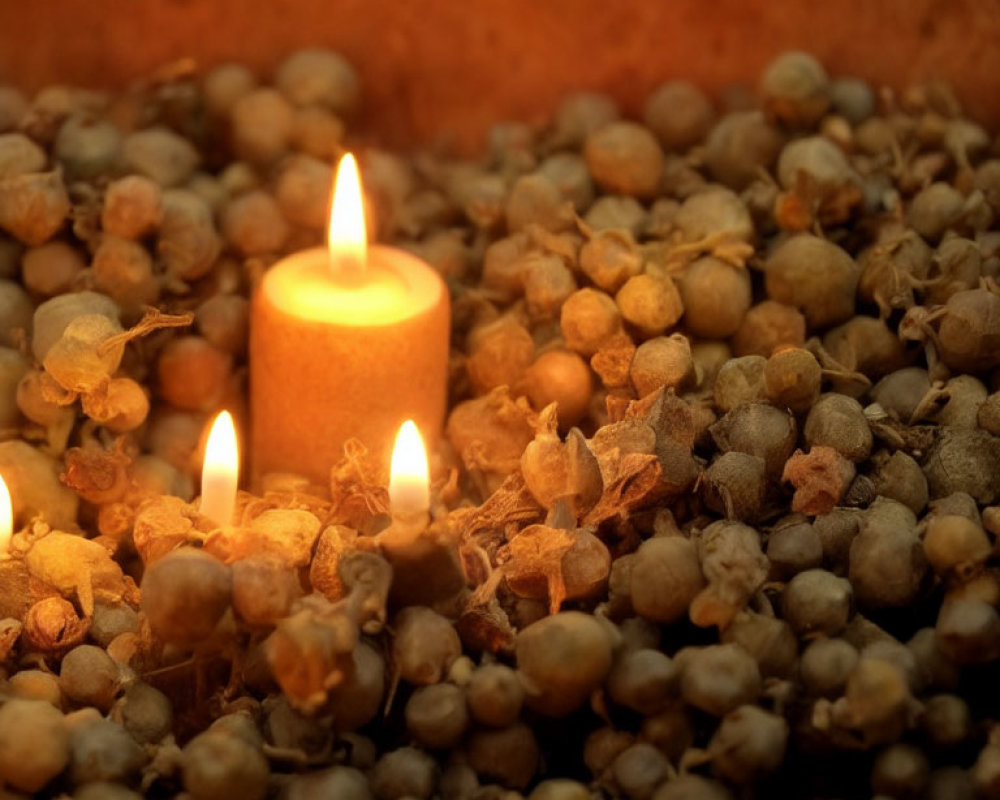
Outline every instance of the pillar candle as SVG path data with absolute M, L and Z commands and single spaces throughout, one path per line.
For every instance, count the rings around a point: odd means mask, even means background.
M 344 441 L 356 436 L 387 470 L 395 433 L 405 419 L 414 419 L 431 442 L 439 435 L 445 415 L 451 303 L 439 274 L 425 262 L 399 249 L 366 245 L 360 186 L 353 158 L 347 156 L 338 171 L 337 187 L 332 205 L 329 247 L 299 251 L 273 265 L 262 279 L 253 302 L 249 347 L 251 406 L 251 467 L 255 482 L 269 472 L 297 473 L 325 487 L 329 481 L 330 468 L 343 457 Z

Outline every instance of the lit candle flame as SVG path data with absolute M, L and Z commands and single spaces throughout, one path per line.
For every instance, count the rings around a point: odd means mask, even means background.
M 412 513 L 427 512 L 430 506 L 428 461 L 424 443 L 417 427 L 412 420 L 407 420 L 400 428 L 396 438 L 392 456 L 389 489 L 390 506 L 394 513 Z
M 367 236 L 360 179 L 357 163 L 352 154 L 348 153 L 339 162 L 333 191 L 328 232 L 328 243 L 331 267 L 338 275 L 349 278 L 358 278 L 364 273 L 367 257 Z
M 0 478 L 0 556 L 8 551 L 13 531 L 13 510 L 11 497 L 7 486 L 1 475 Z
M 201 481 L 201 490 L 200 513 L 222 526 L 231 526 L 234 512 L 239 470 L 239 457 L 234 422 L 228 411 L 223 411 L 217 416 L 212 425 L 206 446 Z

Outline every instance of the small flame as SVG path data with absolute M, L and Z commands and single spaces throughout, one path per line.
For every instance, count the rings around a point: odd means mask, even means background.
M 11 496 L 7 486 L 1 475 L 0 478 L 0 556 L 8 551 L 13 531 L 13 512 Z
M 223 411 L 217 416 L 212 425 L 206 446 L 202 474 L 200 512 L 221 526 L 231 525 L 234 512 L 239 473 L 239 455 L 235 429 L 232 417 L 228 411 Z
M 423 440 L 415 423 L 408 419 L 400 428 L 396 438 L 392 456 L 389 489 L 390 506 L 394 513 L 427 512 L 430 506 L 429 485 L 429 472 L 427 456 Z
M 349 277 L 358 277 L 364 272 L 367 259 L 367 237 L 360 177 L 356 161 L 351 153 L 344 155 L 339 164 L 332 196 L 328 236 L 328 243 L 331 267 L 335 273 Z

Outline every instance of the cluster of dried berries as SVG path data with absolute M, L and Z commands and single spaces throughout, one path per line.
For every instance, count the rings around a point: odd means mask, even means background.
M 811 56 L 782 54 L 761 75 L 755 106 L 737 92 L 722 107 L 682 80 L 658 87 L 637 122 L 624 119 L 612 98 L 586 92 L 566 98 L 547 125 L 497 124 L 482 162 L 359 148 L 377 235 L 427 259 L 449 280 L 455 314 L 447 440 L 434 455 L 437 505 L 429 528 L 388 516 L 384 478 L 353 441 L 323 488 L 284 474 L 239 499 L 236 525 L 220 529 L 190 504 L 206 415 L 222 405 L 239 411 L 244 390 L 248 297 L 264 269 L 283 254 L 321 240 L 332 171 L 360 92 L 356 73 L 337 53 L 310 49 L 288 57 L 267 86 L 238 64 L 201 73 L 177 64 L 120 96 L 54 86 L 31 98 L 0 86 L 0 469 L 12 490 L 18 530 L 0 565 L 0 793 L 91 798 L 430 800 L 723 800 L 738 797 L 1000 798 L 1000 713 L 993 699 L 1000 648 L 1000 272 L 1000 146 L 937 84 L 878 94 L 858 79 L 830 79 Z

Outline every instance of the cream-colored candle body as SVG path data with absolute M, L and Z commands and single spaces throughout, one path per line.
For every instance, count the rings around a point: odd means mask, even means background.
M 405 252 L 382 246 L 368 248 L 366 275 L 359 281 L 338 278 L 330 266 L 329 250 L 322 248 L 297 253 L 275 264 L 263 278 L 254 300 L 250 329 L 251 467 L 255 483 L 267 473 L 292 471 L 326 487 L 331 467 L 342 458 L 345 440 L 359 438 L 388 470 L 392 445 L 401 422 L 412 418 L 432 443 L 439 436 L 445 415 L 450 322 L 450 306 L 447 290 L 439 275 L 427 264 Z

